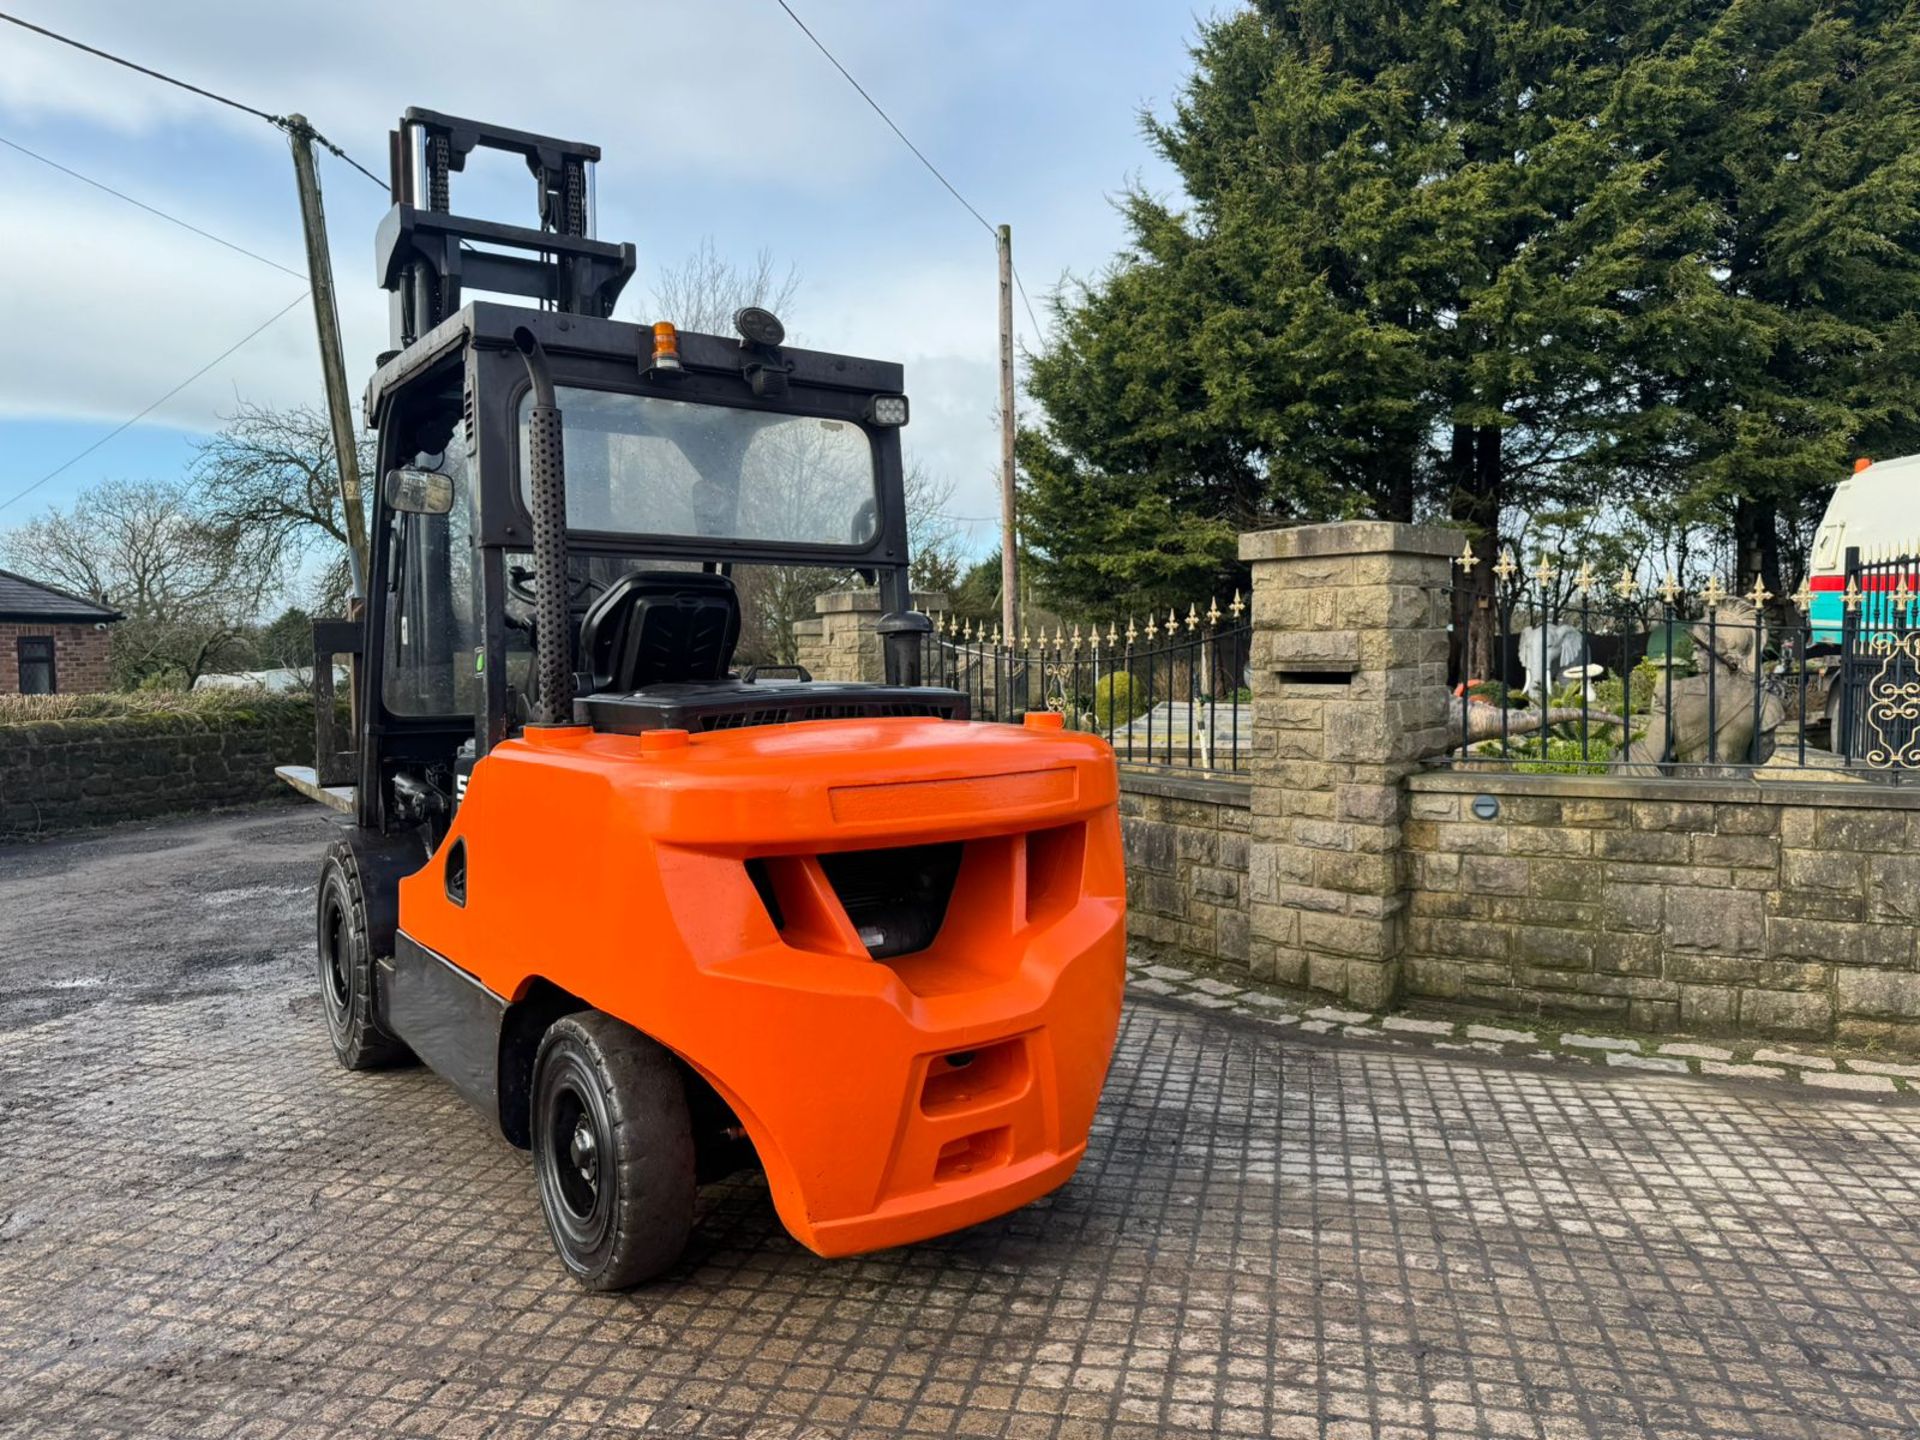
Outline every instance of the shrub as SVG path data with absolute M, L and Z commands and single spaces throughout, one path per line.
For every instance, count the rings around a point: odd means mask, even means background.
M 1637 717 L 1647 713 L 1660 685 L 1664 684 L 1664 669 L 1644 660 L 1634 667 L 1631 677 L 1632 712 Z M 1620 677 L 1610 675 L 1593 685 L 1591 709 L 1622 715 L 1627 687 Z M 1580 686 L 1576 680 L 1553 699 L 1553 705 L 1577 707 L 1580 703 Z
M 1146 705 L 1129 671 L 1115 671 L 1101 678 L 1094 687 L 1092 710 L 1098 728 L 1108 731 L 1124 726 L 1145 711 Z

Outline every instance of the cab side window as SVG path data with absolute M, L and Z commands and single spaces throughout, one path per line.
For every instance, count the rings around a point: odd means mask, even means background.
M 479 694 L 475 655 L 482 635 L 476 579 L 471 490 L 464 442 L 456 436 L 441 454 L 417 454 L 412 463 L 444 473 L 453 481 L 454 503 L 447 515 L 400 514 L 393 517 L 396 529 L 389 534 L 389 599 L 382 694 L 387 710 L 399 715 L 430 717 L 472 715 Z

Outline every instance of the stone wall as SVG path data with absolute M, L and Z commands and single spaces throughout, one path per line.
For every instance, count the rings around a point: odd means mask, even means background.
M 1122 768 L 1120 811 L 1127 865 L 1129 937 L 1135 954 L 1168 956 L 1191 962 L 1246 963 L 1248 947 L 1247 859 L 1251 806 L 1250 785 L 1243 781 Z
M 304 698 L 262 699 L 257 705 L 205 713 L 160 713 L 127 717 L 56 720 L 0 726 L 0 840 L 18 839 L 77 827 L 267 799 L 293 793 L 271 773 L 277 764 L 312 764 L 314 736 L 312 703 Z
M 51 637 L 55 643 L 55 693 L 95 693 L 109 689 L 109 632 L 92 624 L 54 624 L 0 623 L 0 694 L 19 694 L 18 640 L 24 637 Z
M 1920 1047 L 1920 791 L 1876 786 L 1433 772 L 1412 778 L 1406 836 L 1413 892 L 1404 969 L 1404 994 L 1522 1013 L 1596 1016 L 1648 1031 L 1676 1030 Z M 1499 812 L 1479 819 L 1474 801 Z

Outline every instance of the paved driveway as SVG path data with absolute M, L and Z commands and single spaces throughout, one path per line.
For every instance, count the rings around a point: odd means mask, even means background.
M 526 1164 L 428 1072 L 346 1075 L 331 1061 L 310 972 L 309 891 L 326 825 L 315 812 L 274 809 L 0 851 L 0 1436 L 1076 1436 L 1897 1436 L 1920 1427 L 1920 1108 L 1694 1078 L 1546 1068 L 1491 1057 L 1423 1054 L 1284 1033 L 1147 998 L 1130 1008 L 1089 1162 L 1051 1200 L 945 1241 L 849 1261 L 820 1262 L 785 1238 L 758 1183 L 708 1191 L 691 1256 L 669 1280 L 625 1297 L 590 1296 L 565 1279 L 545 1244 Z

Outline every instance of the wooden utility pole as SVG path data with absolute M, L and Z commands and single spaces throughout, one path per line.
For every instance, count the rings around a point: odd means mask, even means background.
M 302 115 L 288 115 L 286 125 L 290 139 L 300 203 L 311 290 L 350 554 L 353 600 L 363 597 L 367 564 L 367 544 L 351 397 L 347 387 L 322 199 L 312 147 L 313 131 Z
M 1000 362 L 1001 458 L 1002 623 L 1006 644 L 1015 644 L 1018 567 L 1016 544 L 1015 447 L 1015 383 L 1013 327 L 1013 280 L 1010 225 L 998 226 Z

